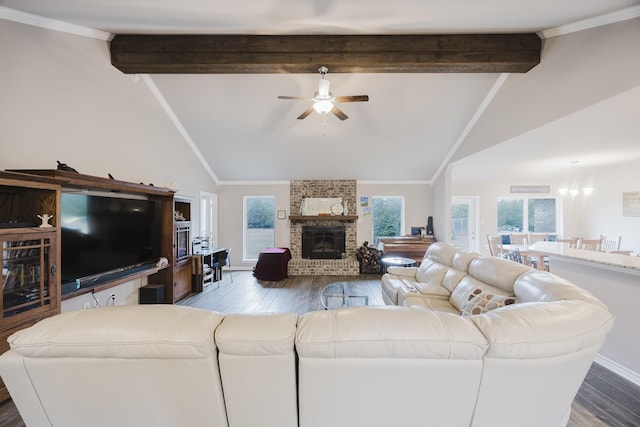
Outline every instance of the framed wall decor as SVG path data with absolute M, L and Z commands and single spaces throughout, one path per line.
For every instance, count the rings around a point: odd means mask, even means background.
M 623 192 L 623 217 L 640 217 L 640 192 Z

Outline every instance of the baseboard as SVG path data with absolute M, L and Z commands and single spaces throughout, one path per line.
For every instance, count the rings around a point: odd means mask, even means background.
M 603 367 L 626 379 L 631 382 L 640 387 L 640 374 L 629 369 L 609 359 L 598 354 L 594 361 Z

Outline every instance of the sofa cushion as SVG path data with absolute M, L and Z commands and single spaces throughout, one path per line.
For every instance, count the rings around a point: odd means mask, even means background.
M 427 259 L 422 262 L 417 271 L 415 277 L 417 282 L 439 286 L 441 286 L 446 273 L 450 267 L 436 262 L 431 259 Z
M 439 284 L 428 282 L 427 283 L 414 281 L 406 284 L 411 286 L 415 289 L 421 294 L 430 296 L 445 300 L 449 298 L 451 294 L 449 290 Z
M 215 332 L 216 344 L 221 353 L 237 355 L 284 355 L 293 353 L 294 340 L 296 327 L 297 315 L 292 313 L 261 313 L 259 314 L 231 314 L 227 315 Z
M 387 267 L 387 274 L 389 274 L 399 276 L 403 276 L 413 278 L 415 278 L 418 270 L 418 267 L 406 267 L 394 266 L 391 266 Z
M 386 307 L 354 307 L 337 310 L 308 312 L 299 318 L 296 340 L 296 348 L 300 357 L 327 358 L 390 358 L 399 359 L 406 358 L 479 360 L 483 357 L 487 346 L 486 339 L 469 318 L 455 314 L 409 309 L 405 307 L 390 306 Z
M 450 268 L 447 272 L 442 282 L 442 286 L 451 293 L 452 293 L 454 289 L 458 286 L 459 282 L 466 276 L 467 276 L 467 272 L 461 271 L 454 268 Z
M 509 294 L 514 294 L 513 286 L 516 279 L 524 273 L 532 271 L 533 269 L 522 264 L 496 257 L 479 257 L 472 260 L 469 266 L 469 274 L 482 282 L 501 289 Z
M 460 250 L 452 245 L 445 242 L 435 242 L 429 246 L 425 255 L 424 260 L 429 259 L 440 264 L 448 266 L 452 266 L 454 257 Z
M 8 339 L 12 349 L 26 357 L 130 358 L 128 359 L 165 358 L 210 358 L 216 351 L 214 340 L 214 331 L 224 318 L 224 314 L 188 307 L 156 304 L 144 305 L 113 306 L 67 312 L 43 320 L 31 327 L 17 332 Z
M 424 310 L 455 314 L 459 316 L 460 312 L 447 300 L 431 298 L 418 294 L 407 294 L 404 301 L 404 305 L 411 308 L 415 308 Z
M 460 282 L 451 295 L 449 301 L 454 308 L 460 313 L 464 308 L 467 303 L 472 292 L 478 288 L 494 295 L 503 296 L 510 296 L 514 293 L 504 291 L 504 290 L 481 281 L 470 275 L 466 275 Z
M 462 250 L 458 250 L 453 257 L 451 266 L 457 270 L 462 271 L 460 272 L 468 273 L 470 264 L 473 259 L 480 257 L 479 253 L 470 252 Z
M 508 305 L 517 303 L 517 299 L 513 296 L 496 295 L 483 290 L 481 288 L 477 288 L 469 295 L 469 300 L 465 305 L 460 314 L 463 315 L 477 315 Z
M 579 300 L 591 303 L 600 307 L 606 310 L 606 306 L 592 294 L 580 287 L 554 274 L 537 270 L 533 270 L 517 278 L 514 287 L 514 293 L 522 302 L 531 302 L 535 301 L 544 302 L 549 302 L 559 300 Z

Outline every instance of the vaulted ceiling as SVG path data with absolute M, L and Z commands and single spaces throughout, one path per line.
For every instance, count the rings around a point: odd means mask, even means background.
M 640 92 L 637 40 L 629 42 L 630 69 L 619 73 L 604 69 L 602 58 L 589 58 L 589 48 L 597 49 L 599 40 L 569 40 L 562 45 L 556 39 L 570 36 L 579 30 L 614 22 L 640 27 L 640 1 L 634 0 L 541 0 L 536 2 L 505 0 L 412 0 L 382 1 L 354 0 L 239 0 L 232 2 L 209 0 L 2 0 L 0 6 L 104 32 L 107 40 L 118 34 L 263 35 L 375 35 L 537 33 L 543 40 L 542 63 L 523 75 L 496 72 L 449 73 L 363 71 L 347 72 L 324 57 L 319 63 L 309 54 L 309 69 L 327 66 L 334 96 L 367 94 L 370 102 L 342 103 L 338 105 L 350 119 L 341 121 L 334 116 L 313 113 L 303 120 L 295 119 L 311 105 L 306 101 L 279 100 L 278 95 L 311 97 L 318 87 L 318 73 L 285 68 L 275 73 L 205 73 L 147 74 L 142 78 L 177 123 L 219 182 L 338 178 L 378 181 L 432 181 L 450 160 L 456 160 L 454 179 L 472 179 L 480 175 L 490 179 L 508 179 L 526 172 L 535 177 L 566 171 L 570 160 L 583 160 L 593 166 L 640 157 L 638 113 Z M 562 61 L 568 51 L 580 56 L 591 69 L 572 68 L 572 63 Z M 605 71 L 604 82 L 590 79 Z M 560 81 L 554 78 L 564 68 Z M 491 176 L 498 166 L 501 173 Z

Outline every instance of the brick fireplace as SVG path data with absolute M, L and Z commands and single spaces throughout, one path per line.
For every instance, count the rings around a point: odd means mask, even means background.
M 292 217 L 300 213 L 303 198 L 342 198 L 345 209 L 345 215 L 323 218 L 305 217 L 291 220 L 290 235 L 290 248 L 292 256 L 288 266 L 288 274 L 293 275 L 359 275 L 359 265 L 355 256 L 357 248 L 356 223 L 355 219 L 347 219 L 349 215 L 355 215 L 357 210 L 357 180 L 291 180 L 290 185 L 290 210 Z M 344 251 L 345 255 L 342 259 L 342 252 L 335 256 L 335 251 L 327 258 L 303 256 L 302 248 L 303 244 L 303 228 L 322 228 L 343 230 Z M 335 244 L 335 240 L 321 242 L 322 251 L 327 252 L 326 247 Z

